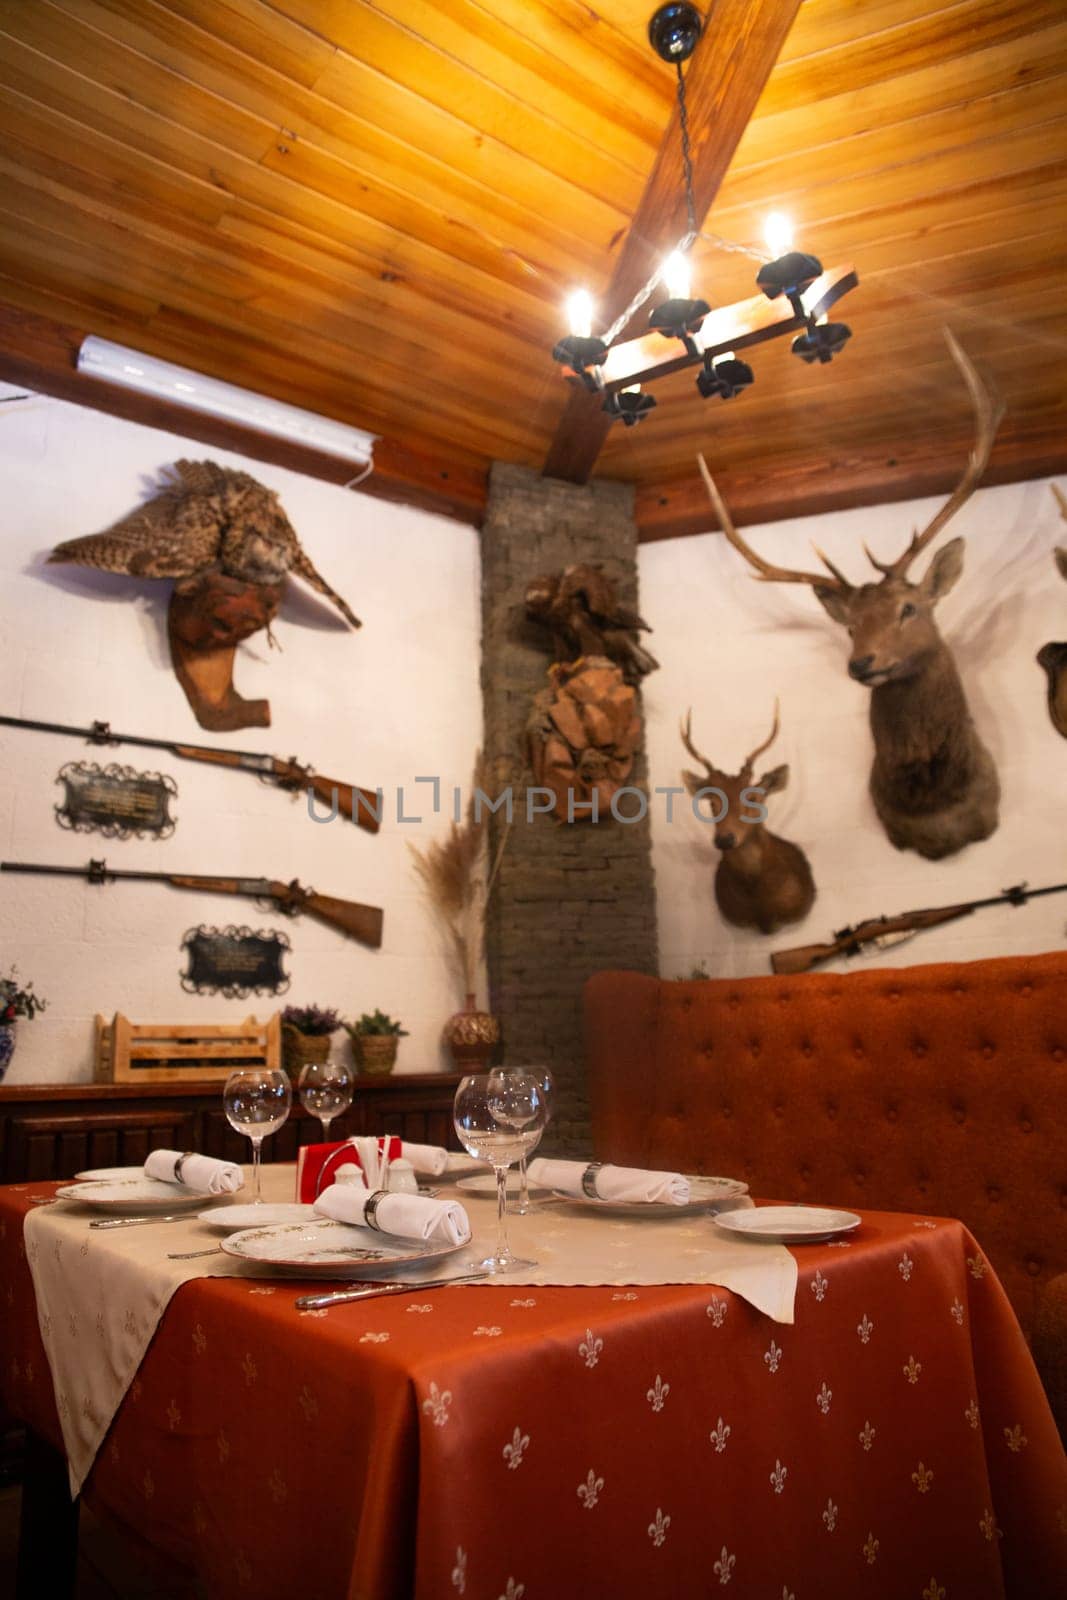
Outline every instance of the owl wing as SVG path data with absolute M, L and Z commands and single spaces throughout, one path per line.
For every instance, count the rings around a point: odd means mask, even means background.
M 69 562 L 133 576 L 159 578 L 188 576 L 211 564 L 217 556 L 219 537 L 218 526 L 206 521 L 200 525 L 185 518 L 175 519 L 176 497 L 173 491 L 166 490 L 121 519 L 104 531 L 59 543 L 48 558 L 50 562 Z
M 304 580 L 314 589 L 332 602 L 353 628 L 361 628 L 361 623 L 344 600 L 326 581 L 319 573 L 302 547 L 294 536 L 294 547 L 290 564 L 290 571 Z

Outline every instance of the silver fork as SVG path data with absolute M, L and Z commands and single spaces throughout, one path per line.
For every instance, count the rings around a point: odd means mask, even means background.
M 149 1224 L 187 1222 L 192 1220 L 187 1212 L 182 1214 L 157 1214 L 141 1216 L 128 1216 L 90 1221 L 89 1225 L 90 1229 L 110 1229 Z
M 406 1282 L 364 1284 L 352 1289 L 297 1297 L 295 1304 L 296 1310 L 308 1310 L 319 1309 L 343 1303 L 410 1293 L 444 1287 L 451 1284 L 473 1282 L 500 1275 L 483 1270 L 467 1274 L 418 1282 Z

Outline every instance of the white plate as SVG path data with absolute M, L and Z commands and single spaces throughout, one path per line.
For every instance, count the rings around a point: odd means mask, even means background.
M 68 1185 L 56 1191 L 57 1198 L 75 1201 L 98 1209 L 119 1212 L 168 1212 L 185 1210 L 204 1205 L 207 1196 L 180 1184 L 172 1184 L 145 1177 L 142 1172 L 139 1176 L 112 1180 L 86 1181 Z
M 447 1243 L 406 1240 L 329 1219 L 306 1224 L 296 1223 L 245 1230 L 221 1239 L 222 1251 L 276 1272 L 316 1278 L 359 1278 L 432 1260 L 454 1253 L 460 1246 Z
M 848 1211 L 810 1206 L 795 1205 L 759 1207 L 750 1210 L 732 1211 L 715 1217 L 716 1226 L 726 1231 L 752 1238 L 760 1238 L 782 1243 L 816 1242 L 852 1231 L 861 1224 L 861 1217 Z
M 301 1224 L 313 1221 L 315 1214 L 312 1204 L 286 1203 L 247 1203 L 202 1211 L 198 1215 L 197 1220 L 217 1229 L 229 1232 L 252 1228 L 268 1227 L 294 1223 Z
M 117 1181 L 144 1176 L 143 1167 L 138 1166 L 91 1169 L 74 1174 L 74 1181 Z
M 480 1172 L 455 1180 L 454 1186 L 476 1197 L 495 1197 L 497 1192 L 495 1172 Z M 510 1197 L 518 1195 L 520 1187 L 519 1172 L 509 1169 L 507 1176 L 507 1192 Z M 545 1194 L 549 1192 L 545 1187 L 529 1182 L 529 1192 L 532 1196 Z
M 688 1216 L 704 1212 L 712 1205 L 747 1195 L 749 1186 L 742 1181 L 715 1176 L 689 1175 L 690 1199 L 687 1203 L 677 1205 L 667 1202 L 629 1202 L 592 1199 L 583 1196 L 563 1195 L 559 1190 L 555 1192 L 575 1205 L 619 1216 L 666 1218 Z

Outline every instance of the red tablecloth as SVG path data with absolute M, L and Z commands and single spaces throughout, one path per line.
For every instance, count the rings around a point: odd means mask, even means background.
M 776 1326 L 726 1291 L 693 1287 L 553 1289 L 473 1286 L 300 1315 L 292 1307 L 301 1285 L 200 1279 L 175 1295 L 91 1475 L 88 1497 L 199 1574 L 211 1594 L 358 1600 L 661 1600 L 726 1593 L 735 1600 L 1048 1600 L 1067 1592 L 1067 1464 L 1030 1357 L 1001 1287 L 965 1228 L 956 1222 L 870 1212 L 849 1245 L 803 1248 L 795 1327 Z M 0 1190 L 0 1275 L 6 1297 L 2 1382 L 5 1403 L 48 1437 L 59 1440 L 53 1398 L 20 1240 L 33 1187 Z

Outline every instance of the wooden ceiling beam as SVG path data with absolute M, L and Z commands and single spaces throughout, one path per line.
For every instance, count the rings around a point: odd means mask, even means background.
M 958 482 L 960 466 L 974 442 L 972 430 L 955 438 L 930 437 L 889 453 L 884 446 L 871 445 L 825 455 L 807 454 L 775 462 L 763 457 L 741 468 L 716 470 L 716 479 L 737 525 L 752 525 L 949 493 Z M 1037 422 L 1004 423 L 982 482 L 984 487 L 1067 473 L 1067 417 L 1062 413 Z M 668 483 L 638 485 L 634 510 L 641 543 L 717 531 L 707 496 L 694 464 L 693 476 Z
M 685 76 L 693 166 L 693 186 L 698 227 L 709 211 L 798 10 L 801 0 L 717 0 Z M 634 217 L 624 237 L 607 290 L 601 297 L 601 323 L 612 321 L 653 273 L 662 257 L 687 231 L 679 120 L 676 108 Z M 602 399 L 574 383 L 545 461 L 543 474 L 579 483 L 588 481 L 612 422 L 602 411 Z
M 240 425 L 207 416 L 173 403 L 92 378 L 77 371 L 77 355 L 86 330 L 0 302 L 0 379 L 147 426 L 160 429 L 336 484 L 346 484 L 359 474 L 350 461 Z M 359 485 L 360 493 L 445 516 L 478 526 L 484 516 L 487 472 L 423 451 L 392 438 L 376 438 L 372 473 Z

